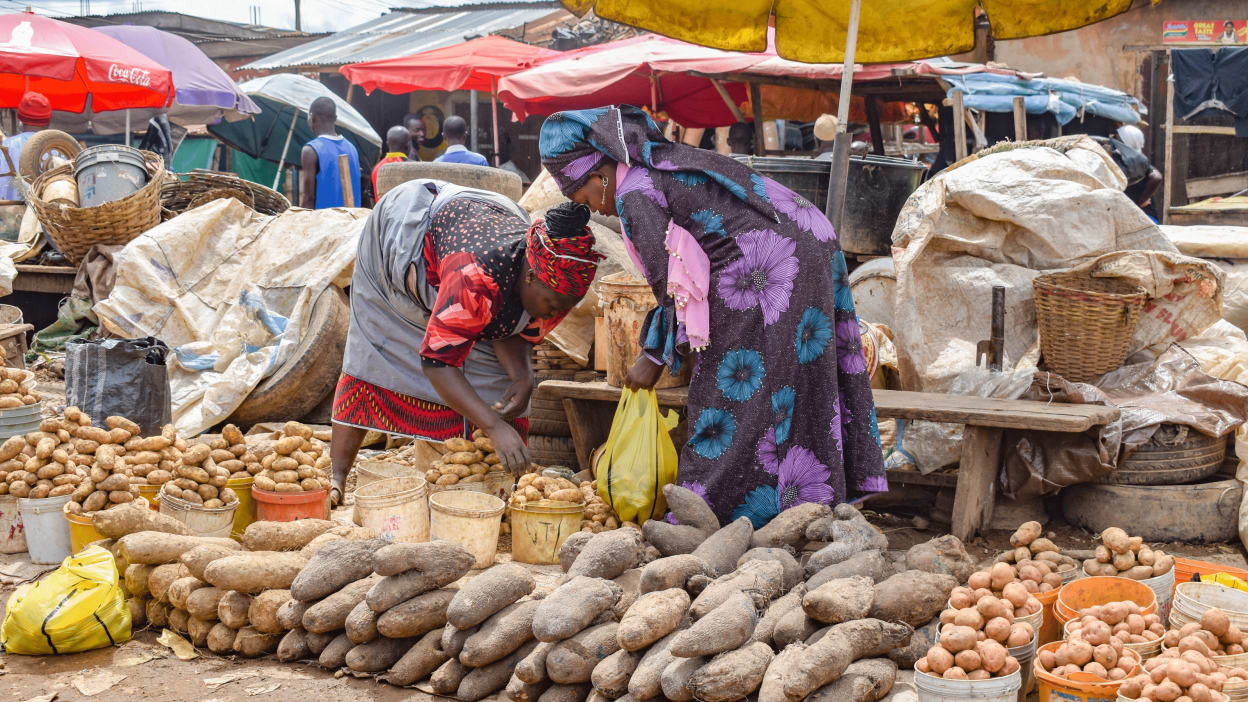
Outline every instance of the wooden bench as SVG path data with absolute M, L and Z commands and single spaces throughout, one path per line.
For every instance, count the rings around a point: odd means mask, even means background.
M 911 420 L 923 420 L 964 425 L 960 465 L 956 478 L 935 474 L 925 476 L 915 471 L 889 471 L 890 482 L 955 487 L 952 533 L 964 541 L 972 537 L 991 517 L 994 499 L 994 485 L 1000 463 L 1002 433 L 1006 428 L 1064 433 L 1077 433 L 1116 421 L 1120 414 L 1116 408 L 1093 405 L 1051 403 L 889 390 L 874 390 L 877 417 Z M 621 390 L 602 382 L 584 383 L 552 380 L 541 383 L 538 392 L 550 397 L 562 399 L 581 469 L 591 469 L 590 457 L 593 450 L 606 441 Z M 657 390 L 660 407 L 683 408 L 687 404 L 688 387 Z

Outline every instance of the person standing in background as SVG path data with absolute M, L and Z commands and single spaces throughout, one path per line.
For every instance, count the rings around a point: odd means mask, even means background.
M 358 153 L 354 145 L 336 132 L 336 106 L 331 98 L 321 97 L 313 101 L 309 108 L 308 123 L 315 137 L 304 145 L 301 154 L 300 193 L 300 206 L 309 209 L 321 209 L 345 206 L 361 207 L 360 169 Z M 341 155 L 348 155 L 350 180 L 353 185 L 353 200 L 350 204 L 345 201 L 338 162 Z
M 371 175 L 373 190 L 375 199 L 380 199 L 380 194 L 377 187 L 377 179 L 380 168 L 385 164 L 409 161 L 412 142 L 409 129 L 396 125 L 387 130 L 386 139 L 387 152 L 374 168 Z
M 754 139 L 754 130 L 752 124 L 745 122 L 738 122 L 730 126 L 727 138 L 730 154 L 749 155 L 753 155 Z
M 52 112 L 48 98 L 40 93 L 29 91 L 22 96 L 17 109 L 17 116 L 24 130 L 3 140 L 3 146 L 8 151 L 14 170 L 18 168 L 22 149 L 32 135 L 49 127 Z M 12 177 L 6 177 L 0 185 L 0 199 L 15 201 L 24 199 Z M 3 168 L 7 170 L 7 165 Z
M 1118 127 L 1117 132 L 1119 140 L 1124 144 L 1139 152 L 1143 153 L 1145 148 L 1145 137 L 1142 131 L 1137 126 L 1129 124 L 1124 124 Z
M 468 125 L 462 117 L 452 115 L 445 120 L 442 131 L 448 147 L 444 153 L 435 159 L 436 162 L 453 163 L 482 166 L 489 166 L 488 160 L 480 154 L 469 150 L 465 145 L 468 134 Z
M 402 123 L 408 132 L 410 137 L 410 145 L 408 151 L 408 159 L 412 161 L 422 161 L 419 151 L 421 144 L 426 139 L 426 131 L 424 123 L 420 116 L 415 113 L 408 113 L 403 119 Z

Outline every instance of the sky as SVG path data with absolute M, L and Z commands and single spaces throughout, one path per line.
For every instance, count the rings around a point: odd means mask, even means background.
M 294 0 L 215 0 L 197 3 L 186 0 L 90 0 L 90 14 L 103 15 L 141 10 L 146 11 L 176 11 L 208 18 L 243 23 L 251 22 L 251 6 L 260 7 L 260 24 L 287 29 L 294 28 Z M 453 4 L 442 0 L 435 2 L 423 2 L 419 0 L 302 0 L 303 30 L 311 32 L 336 31 L 377 17 L 390 7 L 406 5 L 417 6 L 436 4 Z M 0 0 L 0 12 L 22 11 L 28 5 L 37 13 L 53 17 L 82 14 L 84 4 L 78 0 Z

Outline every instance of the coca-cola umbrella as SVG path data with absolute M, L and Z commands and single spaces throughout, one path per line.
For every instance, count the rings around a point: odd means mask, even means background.
M 133 108 L 166 107 L 175 96 L 171 71 L 128 46 L 100 32 L 27 12 L 0 15 L 0 107 L 15 108 L 26 91 L 36 91 L 48 97 L 53 110 L 81 112 L 86 108 L 88 97 L 95 112 Z

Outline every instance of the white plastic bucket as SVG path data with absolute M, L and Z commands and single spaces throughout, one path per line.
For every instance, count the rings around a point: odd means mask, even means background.
M 1017 702 L 1018 694 L 1022 687 L 1021 669 L 1007 676 L 980 681 L 960 680 L 948 680 L 915 670 L 914 683 L 918 692 L 920 702 L 962 702 L 966 700 L 977 700 L 985 702 Z
M 359 488 L 354 491 L 356 523 L 376 531 L 379 537 L 392 542 L 429 542 L 430 528 L 427 482 L 417 475 L 377 480 Z
M 26 498 L 19 498 L 17 502 L 25 532 L 28 550 L 31 562 L 37 564 L 57 564 L 72 555 L 69 524 L 63 515 L 63 507 L 70 499 L 70 494 L 61 496 L 38 499 Z
M 0 553 L 9 554 L 21 553 L 27 551 L 27 543 L 22 520 L 18 505 L 18 498 L 8 495 L 0 495 Z
M 207 508 L 170 495 L 163 491 L 160 495 L 160 513 L 170 516 L 186 525 L 197 536 L 227 538 L 231 536 L 235 513 L 239 503 L 237 501 L 221 507 Z
M 1167 620 L 1171 607 L 1174 588 L 1175 573 L 1172 567 L 1168 572 L 1158 576 L 1140 581 L 1154 591 L 1157 601 L 1157 611 L 1163 622 Z
M 1226 613 L 1231 623 L 1242 629 L 1248 628 L 1248 593 L 1216 583 L 1192 582 L 1179 583 L 1175 591 L 1173 605 L 1169 620 L 1173 623 L 1177 622 L 1179 628 L 1188 623 L 1198 621 L 1209 608 L 1217 608 Z
M 1032 662 L 1036 653 L 1039 636 L 1039 627 L 1035 627 L 1036 634 L 1028 644 L 1007 649 L 1008 653 L 1018 661 L 1020 667 L 1021 685 L 1017 695 L 1018 702 L 1026 702 L 1027 698 L 1035 684 L 1035 678 Z
M 429 497 L 430 523 L 430 537 L 434 540 L 445 540 L 458 543 L 474 555 L 476 559 L 475 568 L 488 568 L 494 561 L 505 503 L 498 497 L 480 492 L 460 490 L 438 492 Z

